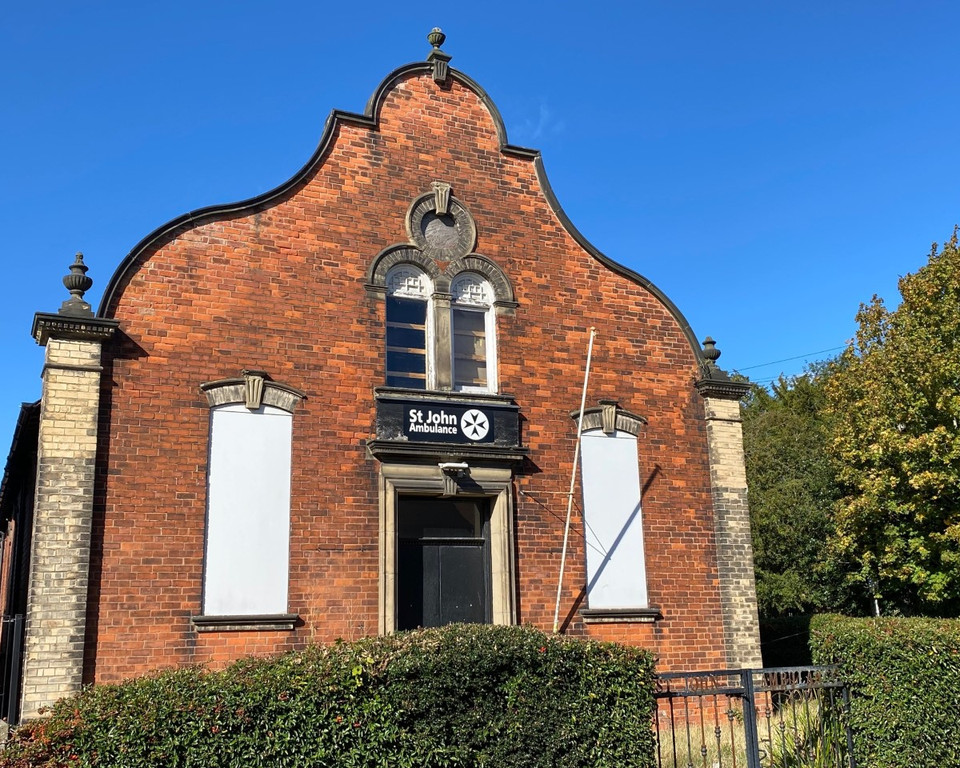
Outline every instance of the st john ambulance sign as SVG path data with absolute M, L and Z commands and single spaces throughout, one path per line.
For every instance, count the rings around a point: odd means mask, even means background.
M 469 442 L 473 443 L 494 442 L 494 412 L 488 413 L 481 407 L 469 407 L 458 405 L 431 406 L 420 404 L 404 406 L 404 436 L 413 441 L 450 442 Z
M 401 390 L 382 388 L 377 391 L 377 417 L 376 428 L 377 440 L 398 443 L 440 443 L 492 448 L 519 448 L 519 407 L 508 397 L 495 395 L 483 396 L 459 393 L 448 398 L 438 398 L 427 395 L 420 397 Z

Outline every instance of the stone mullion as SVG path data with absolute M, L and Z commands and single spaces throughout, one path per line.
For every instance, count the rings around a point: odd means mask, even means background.
M 452 295 L 438 292 L 433 294 L 433 343 L 432 348 L 434 372 L 434 381 L 433 388 L 443 390 L 451 390 L 453 386 L 453 362 L 451 312 Z

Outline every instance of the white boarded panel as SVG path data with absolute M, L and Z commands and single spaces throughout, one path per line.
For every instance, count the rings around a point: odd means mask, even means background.
M 587 567 L 587 589 L 588 607 L 592 609 L 647 607 L 647 599 L 641 507 L 641 494 L 636 436 L 619 431 L 610 436 L 597 429 L 583 434 L 581 448 Z
M 287 612 L 287 587 L 289 560 L 289 524 L 292 414 L 268 405 L 252 412 L 241 404 L 217 407 L 212 411 L 204 597 L 204 615 L 241 615 L 282 614 Z

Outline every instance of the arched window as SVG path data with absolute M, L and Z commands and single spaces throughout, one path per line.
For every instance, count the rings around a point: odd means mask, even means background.
M 496 391 L 496 354 L 494 313 L 493 309 L 494 295 L 493 286 L 477 273 L 465 272 L 457 276 L 451 283 L 451 344 L 453 389 L 460 391 Z
M 407 246 L 394 246 L 379 254 L 369 269 L 366 287 L 371 296 L 383 297 L 385 304 L 385 382 L 388 387 L 425 390 L 494 393 L 498 392 L 496 322 L 499 315 L 512 315 L 517 305 L 511 285 L 494 261 L 477 254 L 469 254 L 448 263 L 443 269 L 417 249 Z
M 432 366 L 433 344 L 432 314 L 430 310 L 430 299 L 433 289 L 430 279 L 421 269 L 409 264 L 402 264 L 391 269 L 387 276 L 386 319 L 386 384 L 392 386 L 425 389 L 430 386 Z

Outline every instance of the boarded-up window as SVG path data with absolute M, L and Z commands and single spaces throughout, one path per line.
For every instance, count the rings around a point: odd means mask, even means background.
M 286 613 L 289 563 L 289 526 L 292 414 L 278 408 L 264 405 L 257 410 L 249 410 L 243 405 L 224 405 L 212 409 L 208 487 L 207 533 L 203 609 L 204 615 L 265 615 Z
M 607 434 L 599 429 L 583 433 L 581 448 L 587 572 L 587 601 L 590 609 L 619 609 L 648 607 L 644 554 L 637 438 L 628 432 L 618 431 Z
M 414 299 L 390 296 L 387 300 L 386 310 L 387 374 L 387 385 L 421 389 L 427 388 L 427 344 L 426 340 L 427 302 Z

